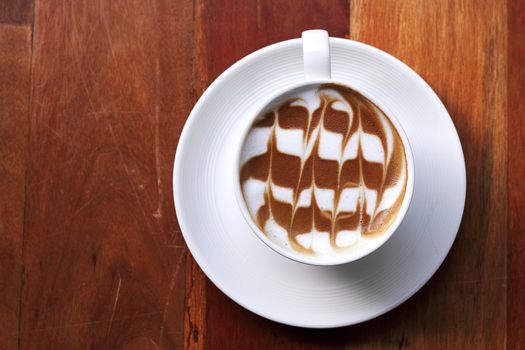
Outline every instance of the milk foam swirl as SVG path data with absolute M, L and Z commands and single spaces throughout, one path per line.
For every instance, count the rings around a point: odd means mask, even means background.
M 354 90 L 334 84 L 326 84 L 301 91 L 272 110 L 267 110 L 259 116 L 246 137 L 241 156 L 240 178 L 243 195 L 250 214 L 261 230 L 271 239 L 282 246 L 299 252 L 313 254 L 329 254 L 346 251 L 363 239 L 372 239 L 384 233 L 395 219 L 403 201 L 407 180 L 407 168 L 405 150 L 399 134 L 385 114 L 369 100 Z

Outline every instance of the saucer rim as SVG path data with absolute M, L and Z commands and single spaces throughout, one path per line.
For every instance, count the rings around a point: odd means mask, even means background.
M 183 207 L 183 202 L 177 189 L 183 186 L 181 175 L 182 165 L 180 159 L 188 146 L 186 140 L 191 132 L 197 116 L 205 103 L 207 98 L 223 80 L 225 80 L 247 62 L 259 57 L 292 45 L 300 44 L 300 38 L 283 41 L 262 48 L 242 58 L 227 69 L 217 78 L 210 85 L 198 100 L 188 117 L 179 139 L 174 159 L 173 180 L 173 195 L 177 217 L 182 234 L 190 252 L 197 263 L 212 283 L 231 299 L 248 310 L 265 318 L 284 324 L 307 328 L 337 328 L 361 323 L 379 316 L 395 308 L 411 297 L 426 284 L 439 268 L 448 254 L 457 236 L 464 212 L 466 195 L 466 172 L 464 155 L 458 133 L 450 116 L 443 103 L 429 84 L 411 68 L 394 56 L 372 46 L 353 40 L 330 37 L 330 43 L 342 44 L 347 49 L 353 46 L 371 53 L 397 66 L 403 74 L 409 77 L 435 101 L 440 110 L 439 114 L 445 116 L 451 131 L 456 134 L 453 141 L 461 160 L 462 168 L 458 169 L 462 176 L 458 179 L 462 192 L 458 194 L 461 198 L 461 212 L 456 223 L 452 226 L 456 227 L 449 243 L 442 257 L 435 258 L 436 263 L 433 269 L 429 269 L 429 273 L 403 295 L 396 301 L 390 303 L 378 311 L 355 320 L 336 322 L 291 322 L 287 319 L 270 314 L 259 308 L 243 302 L 241 297 L 235 294 L 235 289 L 220 284 L 221 278 L 215 274 L 202 253 L 197 246 L 197 241 L 192 241 L 187 217 Z

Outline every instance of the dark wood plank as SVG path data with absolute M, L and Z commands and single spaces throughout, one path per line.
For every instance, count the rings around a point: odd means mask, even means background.
M 506 329 L 506 195 L 507 167 L 506 134 L 507 127 L 506 112 L 506 2 L 486 0 L 473 3 L 469 1 L 374 1 L 354 0 L 351 9 L 351 38 L 372 44 L 402 59 L 424 77 L 436 91 L 448 108 L 460 135 L 467 164 L 467 201 L 462 226 L 452 250 L 444 264 L 424 289 L 407 303 L 385 316 L 359 327 L 359 343 L 365 348 L 380 348 L 386 346 L 396 346 L 416 349 L 427 348 L 447 348 L 451 349 L 470 348 L 504 348 Z
M 24 26 L 0 25 L 0 194 L 0 337 L 0 347 L 4 349 L 12 349 L 16 347 L 18 340 L 19 304 L 21 283 L 25 188 L 29 107 L 31 44 L 31 26 Z
M 206 277 L 193 258 L 188 255 L 186 270 L 186 304 L 184 319 L 184 349 L 201 350 L 205 348 L 206 336 Z
M 0 24 L 32 24 L 33 18 L 34 0 L 0 0 Z
M 177 140 L 191 105 L 191 97 L 192 7 L 191 1 L 57 1 L 38 1 L 35 16 L 32 97 L 26 214 L 24 286 L 22 296 L 21 348 L 75 349 L 160 348 L 181 348 L 183 343 L 185 264 L 186 252 L 175 217 L 171 191 L 172 160 Z
M 349 6 L 347 1 L 331 1 L 327 0 L 307 1 L 296 0 L 280 1 L 240 1 L 197 0 L 195 14 L 196 37 L 195 58 L 195 83 L 197 96 L 226 68 L 242 57 L 262 47 L 278 41 L 299 37 L 303 30 L 317 28 L 326 28 L 334 36 L 344 37 L 348 35 L 349 21 Z M 193 324 L 193 328 L 188 330 L 188 337 L 191 332 L 193 342 L 189 344 L 192 348 L 227 349 L 252 348 L 256 349 L 279 348 L 316 348 L 321 344 L 311 337 L 305 336 L 310 332 L 280 325 L 257 316 L 241 308 L 223 294 L 210 282 L 202 283 L 202 272 L 193 269 L 198 286 L 206 286 L 206 291 L 193 286 L 191 298 L 192 302 L 192 319 L 200 320 L 201 324 Z M 206 311 L 206 325 L 202 324 L 202 313 Z M 204 326 L 206 335 L 201 338 Z M 206 301 L 202 296 L 207 295 Z
M 184 349 L 199 350 L 204 349 L 206 334 L 206 277 L 193 258 L 189 253 L 186 264 L 186 286 L 184 324 Z M 203 93 L 207 86 L 208 77 L 206 60 L 208 55 L 205 46 L 201 44 L 205 39 L 208 34 L 205 30 L 202 21 L 197 20 L 203 16 L 204 8 L 204 4 L 198 1 L 194 1 L 194 15 L 193 19 L 194 33 L 193 38 L 195 44 L 193 48 L 192 85 L 192 93 L 193 103 L 197 102 L 198 98 Z
M 260 48 L 279 41 L 300 37 L 302 31 L 307 29 L 326 28 L 332 36 L 344 37 L 348 35 L 348 24 L 349 8 L 348 1 L 342 0 L 335 1 L 325 0 L 317 0 L 313 1 L 301 0 L 273 1 L 268 0 L 246 1 L 196 0 L 196 6 L 199 10 L 199 17 L 195 17 L 196 25 L 196 49 L 198 54 L 195 58 L 203 60 L 199 64 L 206 77 L 196 76 L 195 79 L 204 79 L 206 87 L 221 73 L 232 64 L 246 55 Z
M 523 178 L 525 171 L 525 157 L 522 152 L 525 148 L 525 103 L 524 99 L 525 87 L 525 0 L 508 0 L 508 7 L 508 80 L 507 84 L 508 98 L 508 190 L 509 200 L 508 204 L 509 216 L 508 258 L 507 329 L 507 349 L 525 349 L 525 301 L 524 297 L 525 292 L 525 185 Z

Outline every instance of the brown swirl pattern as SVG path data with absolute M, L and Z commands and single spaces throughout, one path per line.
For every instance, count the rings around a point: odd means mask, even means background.
M 327 84 L 303 91 L 271 110 L 265 112 L 256 120 L 246 138 L 241 157 L 240 180 L 244 198 L 251 215 L 261 230 L 275 242 L 299 252 L 321 254 L 347 249 L 364 237 L 375 237 L 382 234 L 395 219 L 402 203 L 406 187 L 407 171 L 406 157 L 401 138 L 392 123 L 379 108 L 361 94 L 349 88 L 333 84 Z

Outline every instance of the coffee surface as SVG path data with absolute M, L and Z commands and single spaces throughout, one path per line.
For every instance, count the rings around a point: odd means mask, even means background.
M 359 93 L 347 87 L 334 84 L 326 84 L 306 88 L 296 92 L 290 98 L 263 112 L 253 124 L 244 142 L 240 163 L 240 178 L 243 195 L 251 216 L 262 231 L 274 242 L 284 247 L 306 254 L 326 254 L 339 253 L 357 246 L 361 240 L 371 240 L 383 234 L 396 218 L 404 198 L 407 180 L 407 167 L 405 150 L 401 138 L 390 120 L 376 105 Z

